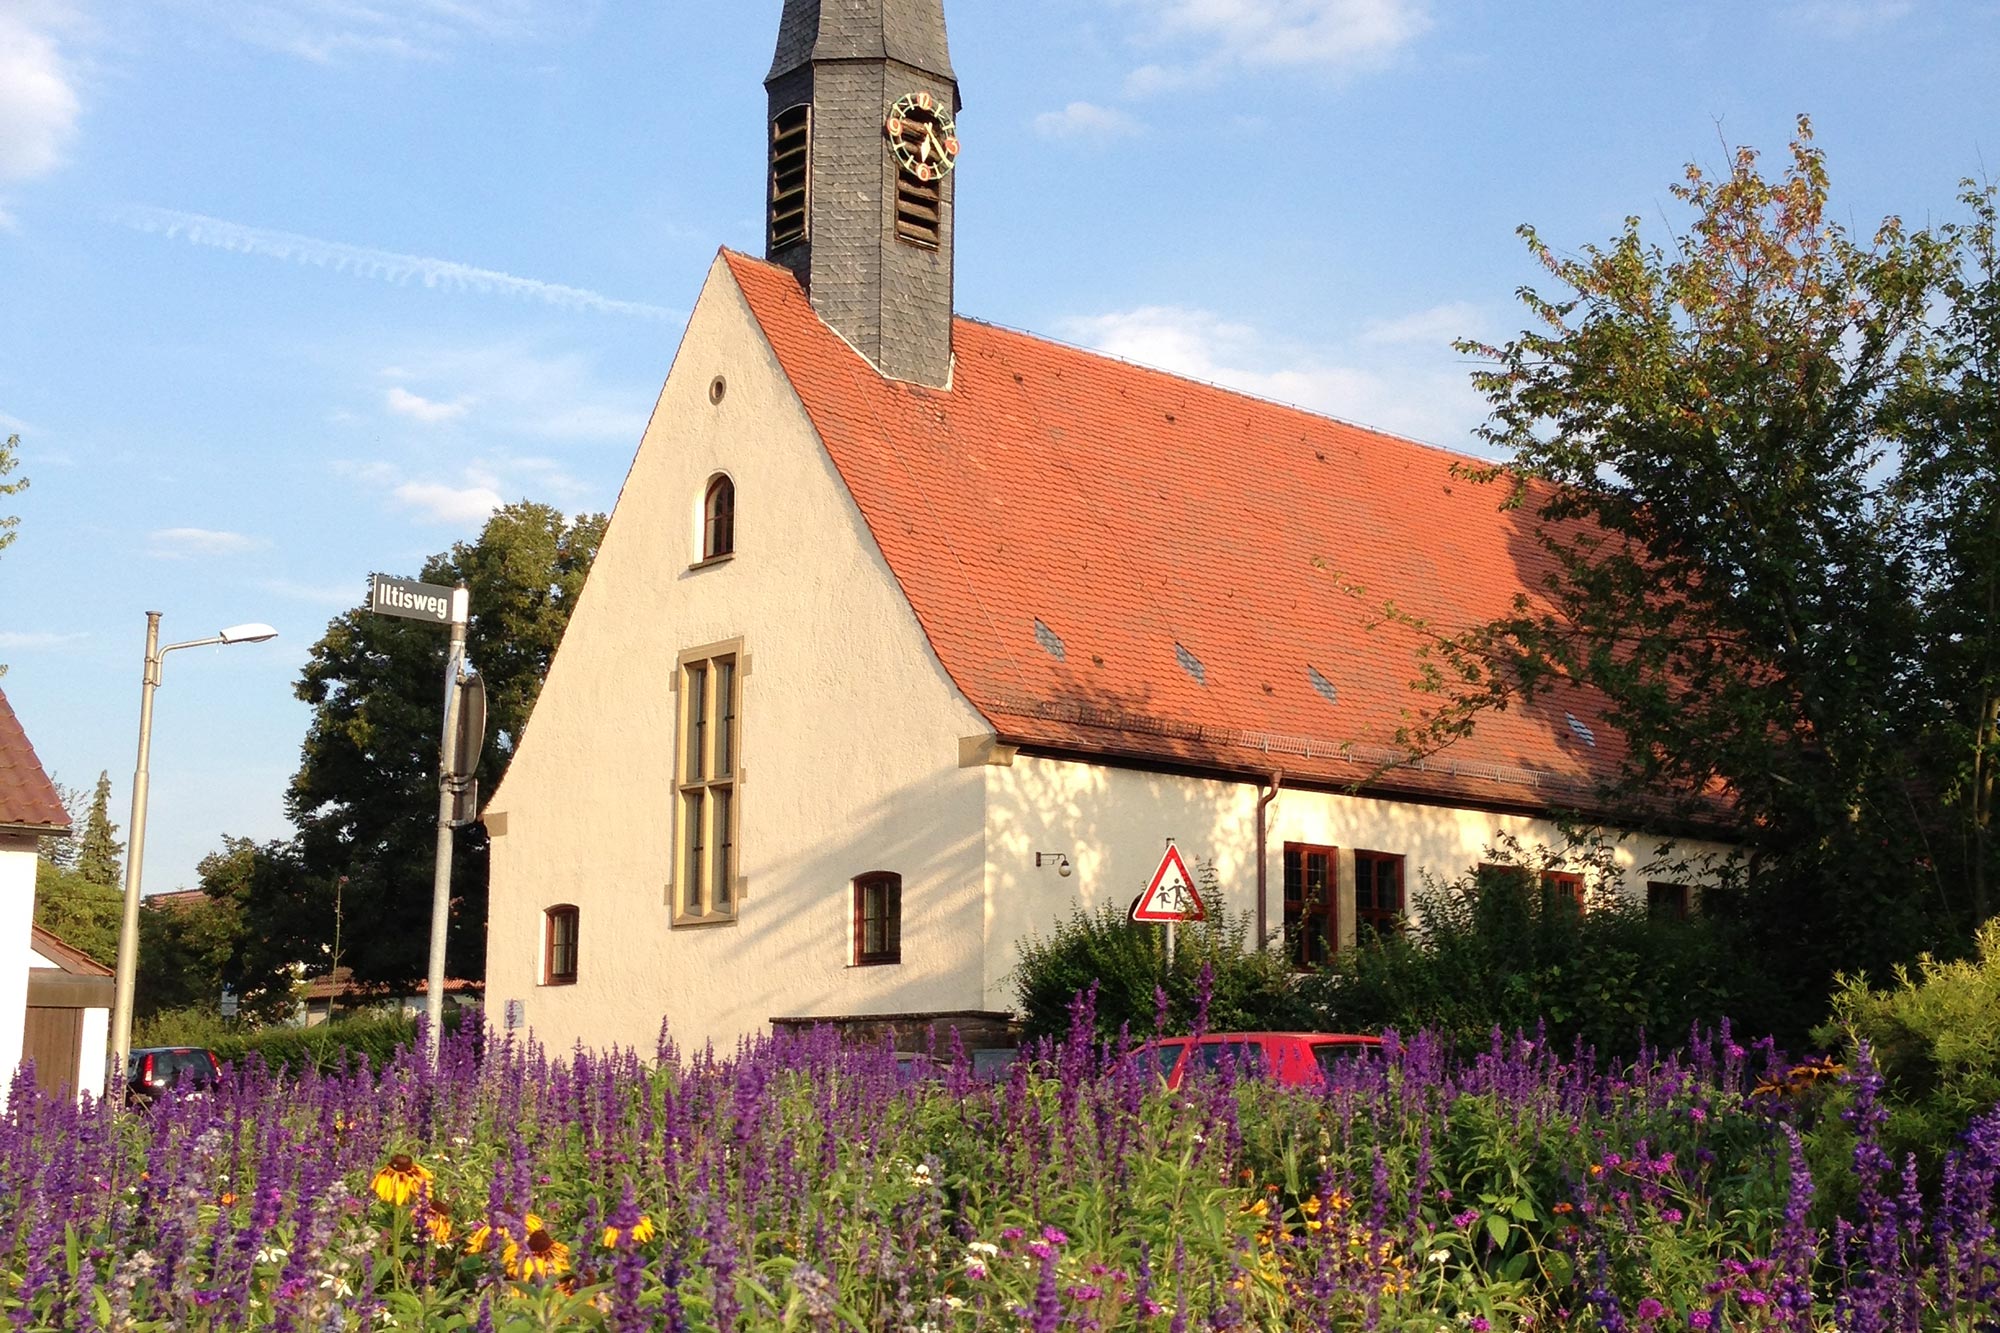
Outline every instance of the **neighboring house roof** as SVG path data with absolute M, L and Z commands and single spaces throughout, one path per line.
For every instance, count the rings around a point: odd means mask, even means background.
M 336 969 L 331 979 L 323 974 L 306 983 L 307 1000 L 322 1000 L 330 998 L 363 1000 L 428 994 L 427 979 L 419 979 L 402 988 L 381 983 L 355 982 L 350 968 L 344 966 Z M 449 977 L 444 984 L 445 994 L 457 994 L 469 992 L 483 992 L 483 981 Z
M 206 891 L 199 889 L 184 889 L 144 895 L 142 903 L 146 907 L 169 908 L 177 909 L 202 904 L 210 901 Z
M 953 385 L 943 392 L 884 378 L 819 319 L 789 270 L 725 250 L 724 258 L 950 677 L 1005 742 L 1037 750 L 1253 776 L 1282 768 L 1288 781 L 1503 809 L 1592 808 L 1595 789 L 1618 773 L 1623 748 L 1595 696 L 1570 687 L 1479 716 L 1474 733 L 1420 763 L 1395 746 L 1396 729 L 1417 706 L 1418 633 L 1381 617 L 1386 604 L 1448 632 L 1508 613 L 1519 595 L 1536 602 L 1549 561 L 1530 533 L 1532 506 L 1503 510 L 1504 490 L 1453 475 L 1468 457 L 988 324 L 956 319 Z
M 39 925 L 33 925 L 32 930 L 32 949 L 67 974 L 109 977 L 115 975 L 113 970 L 68 944 L 52 932 Z
M 67 833 L 71 820 L 53 783 L 48 777 L 3 692 L 0 692 L 0 827 L 33 830 L 38 832 Z

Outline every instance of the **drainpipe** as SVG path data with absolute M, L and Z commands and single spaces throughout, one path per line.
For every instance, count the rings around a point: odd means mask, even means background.
M 1256 948 L 1260 953 L 1267 948 L 1267 830 L 1266 808 L 1277 795 L 1283 776 L 1282 770 L 1276 770 L 1270 777 L 1269 790 L 1260 794 L 1256 806 L 1257 871 L 1256 875 L 1257 895 L 1255 919 L 1257 937 Z

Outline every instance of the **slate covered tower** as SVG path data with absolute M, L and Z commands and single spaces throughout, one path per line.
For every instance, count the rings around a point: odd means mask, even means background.
M 766 81 L 769 103 L 766 257 L 795 271 L 819 315 L 888 377 L 941 388 L 950 384 L 955 172 L 947 162 L 941 174 L 925 180 L 937 159 L 927 154 L 915 172 L 900 160 L 891 127 L 902 128 L 921 149 L 920 124 L 894 120 L 892 111 L 904 97 L 926 99 L 943 112 L 946 126 L 961 106 L 951 65 L 941 0 L 785 0 L 774 63 Z

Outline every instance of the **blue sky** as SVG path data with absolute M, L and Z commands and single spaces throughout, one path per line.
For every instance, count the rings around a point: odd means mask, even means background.
M 290 684 L 330 616 L 359 602 L 369 570 L 413 573 L 424 557 L 476 532 L 494 503 L 528 497 L 576 511 L 610 508 L 715 247 L 759 248 L 764 93 L 780 0 L 0 0 L 0 429 L 23 436 L 19 541 L 0 558 L 0 681 L 56 777 L 81 788 L 109 769 L 122 826 L 133 762 L 145 611 L 160 609 L 170 641 L 257 619 L 281 629 L 276 643 L 171 656 L 157 706 L 147 888 L 181 887 L 224 834 L 283 835 L 282 796 L 307 720 Z M 1838 215 L 1864 233 L 1891 211 L 1917 224 L 1952 216 L 1960 177 L 2000 172 L 2000 4 L 1909 0 L 1555 0 L 947 0 L 954 59 L 962 84 L 957 296 L 961 311 L 1461 448 L 1483 413 L 1449 340 L 1518 329 L 1513 290 L 1537 277 L 1513 230 L 1529 222 L 1562 249 L 1607 239 L 1634 213 L 1664 238 L 1682 219 L 1666 189 L 1689 159 L 1718 166 L 1729 143 L 1782 152 L 1796 114 L 1809 112 L 1831 161 Z

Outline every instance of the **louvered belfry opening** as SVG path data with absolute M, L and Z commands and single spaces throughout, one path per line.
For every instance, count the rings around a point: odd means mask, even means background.
M 811 124 L 811 107 L 806 103 L 783 110 L 773 119 L 771 129 L 770 246 L 773 251 L 806 240 L 808 231 L 808 203 Z
M 896 233 L 899 239 L 928 248 L 940 247 L 942 214 L 940 176 L 934 173 L 923 179 L 899 163 L 897 171 L 895 218 Z M 926 133 L 926 124 L 910 118 L 902 123 L 902 141 L 913 153 L 921 150 Z

